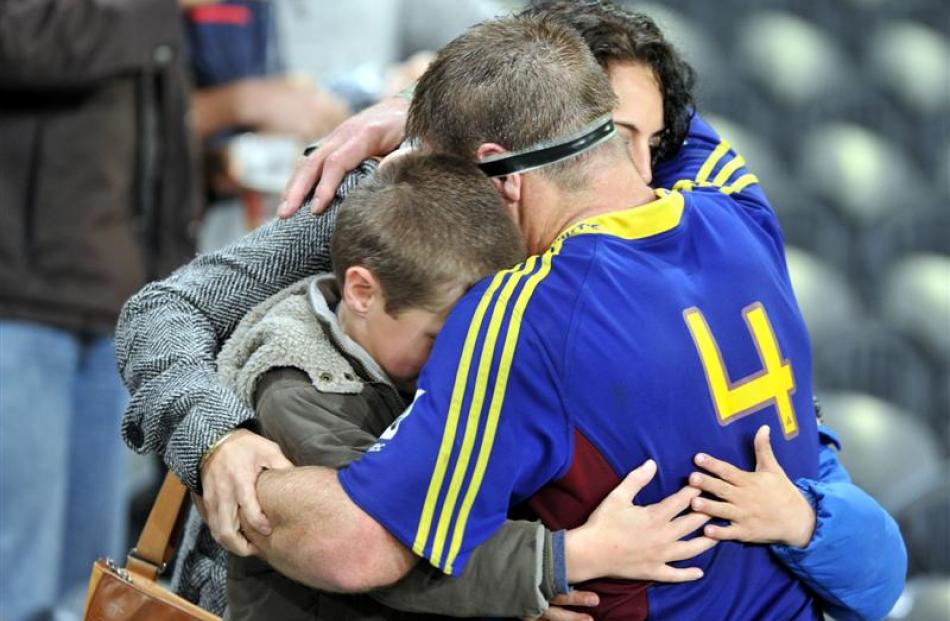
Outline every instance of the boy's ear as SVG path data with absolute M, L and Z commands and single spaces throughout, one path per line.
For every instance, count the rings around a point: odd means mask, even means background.
M 521 201 L 521 189 L 522 175 L 516 173 L 500 177 L 490 178 L 493 184 L 507 205 L 510 207 Z M 508 153 L 507 149 L 495 143 L 482 143 L 476 150 L 476 159 L 480 161 L 488 157 Z
M 378 281 L 370 270 L 362 266 L 351 266 L 345 272 L 342 287 L 342 297 L 344 302 L 351 311 L 357 315 L 365 315 L 376 297 L 381 295 L 381 289 Z

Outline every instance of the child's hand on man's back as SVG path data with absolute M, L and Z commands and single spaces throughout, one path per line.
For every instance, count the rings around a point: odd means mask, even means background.
M 788 477 L 774 456 L 769 439 L 769 426 L 763 426 L 757 431 L 754 441 L 757 468 L 752 472 L 742 470 L 728 463 L 703 454 L 696 455 L 695 464 L 712 474 L 695 472 L 689 478 L 690 485 L 719 499 L 694 498 L 691 505 L 694 511 L 729 521 L 727 526 L 706 525 L 704 531 L 705 536 L 719 540 L 735 540 L 750 543 L 781 544 L 803 548 L 810 542 L 815 528 L 816 514 L 808 501 Z

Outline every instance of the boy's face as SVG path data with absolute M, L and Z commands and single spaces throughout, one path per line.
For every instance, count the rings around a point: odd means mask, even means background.
M 416 380 L 430 353 L 434 341 L 455 301 L 453 298 L 452 303 L 440 312 L 412 308 L 403 310 L 395 317 L 386 313 L 383 303 L 372 304 L 368 310 L 365 323 L 366 330 L 364 347 L 399 388 L 414 391 Z

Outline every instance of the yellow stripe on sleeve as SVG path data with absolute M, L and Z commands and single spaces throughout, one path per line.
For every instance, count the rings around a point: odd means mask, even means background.
M 490 368 L 495 357 L 497 340 L 511 297 L 522 278 L 533 271 L 537 263 L 538 257 L 533 255 L 523 266 L 509 278 L 493 307 L 492 312 L 481 353 L 461 447 L 455 462 L 449 487 L 441 509 L 430 558 L 437 564 L 442 557 L 450 525 L 455 512 L 457 501 L 471 458 L 482 413 Z
M 426 496 L 412 549 L 418 556 L 424 556 L 424 548 L 429 536 L 433 516 L 452 451 L 462 404 L 464 398 L 471 361 L 481 328 L 484 316 L 495 293 L 508 275 L 518 269 L 513 268 L 496 274 L 480 301 L 472 318 L 461 353 L 445 428 L 437 457 L 436 463 Z
M 553 258 L 560 252 L 564 239 L 560 238 L 543 256 L 541 268 L 528 281 L 517 299 L 510 318 L 491 401 L 483 437 L 472 478 L 467 490 L 454 528 L 451 545 L 445 566 L 447 573 L 452 574 L 455 562 L 459 553 L 470 513 L 481 486 L 491 453 L 507 388 L 507 384 L 524 313 L 528 303 L 538 285 L 550 272 Z
M 728 186 L 722 188 L 723 193 L 727 194 L 731 194 L 740 192 L 751 185 L 759 183 L 759 181 L 754 174 L 748 173 L 739 178 L 736 182 Z
M 724 165 L 712 182 L 714 186 L 723 186 L 736 171 L 746 163 L 744 159 L 741 155 L 737 155 L 725 165 Z
M 697 183 L 703 184 L 707 181 L 712 171 L 725 154 L 729 151 L 730 147 L 729 143 L 724 138 L 710 154 L 698 172 L 695 179 Z

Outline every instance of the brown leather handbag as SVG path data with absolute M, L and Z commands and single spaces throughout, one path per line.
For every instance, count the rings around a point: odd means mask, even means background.
M 160 586 L 156 580 L 174 554 L 171 538 L 179 518 L 187 490 L 172 473 L 168 473 L 135 548 L 128 555 L 125 569 L 118 566 L 108 558 L 94 562 L 88 590 L 83 621 L 221 621 L 219 617 L 204 610 Z

